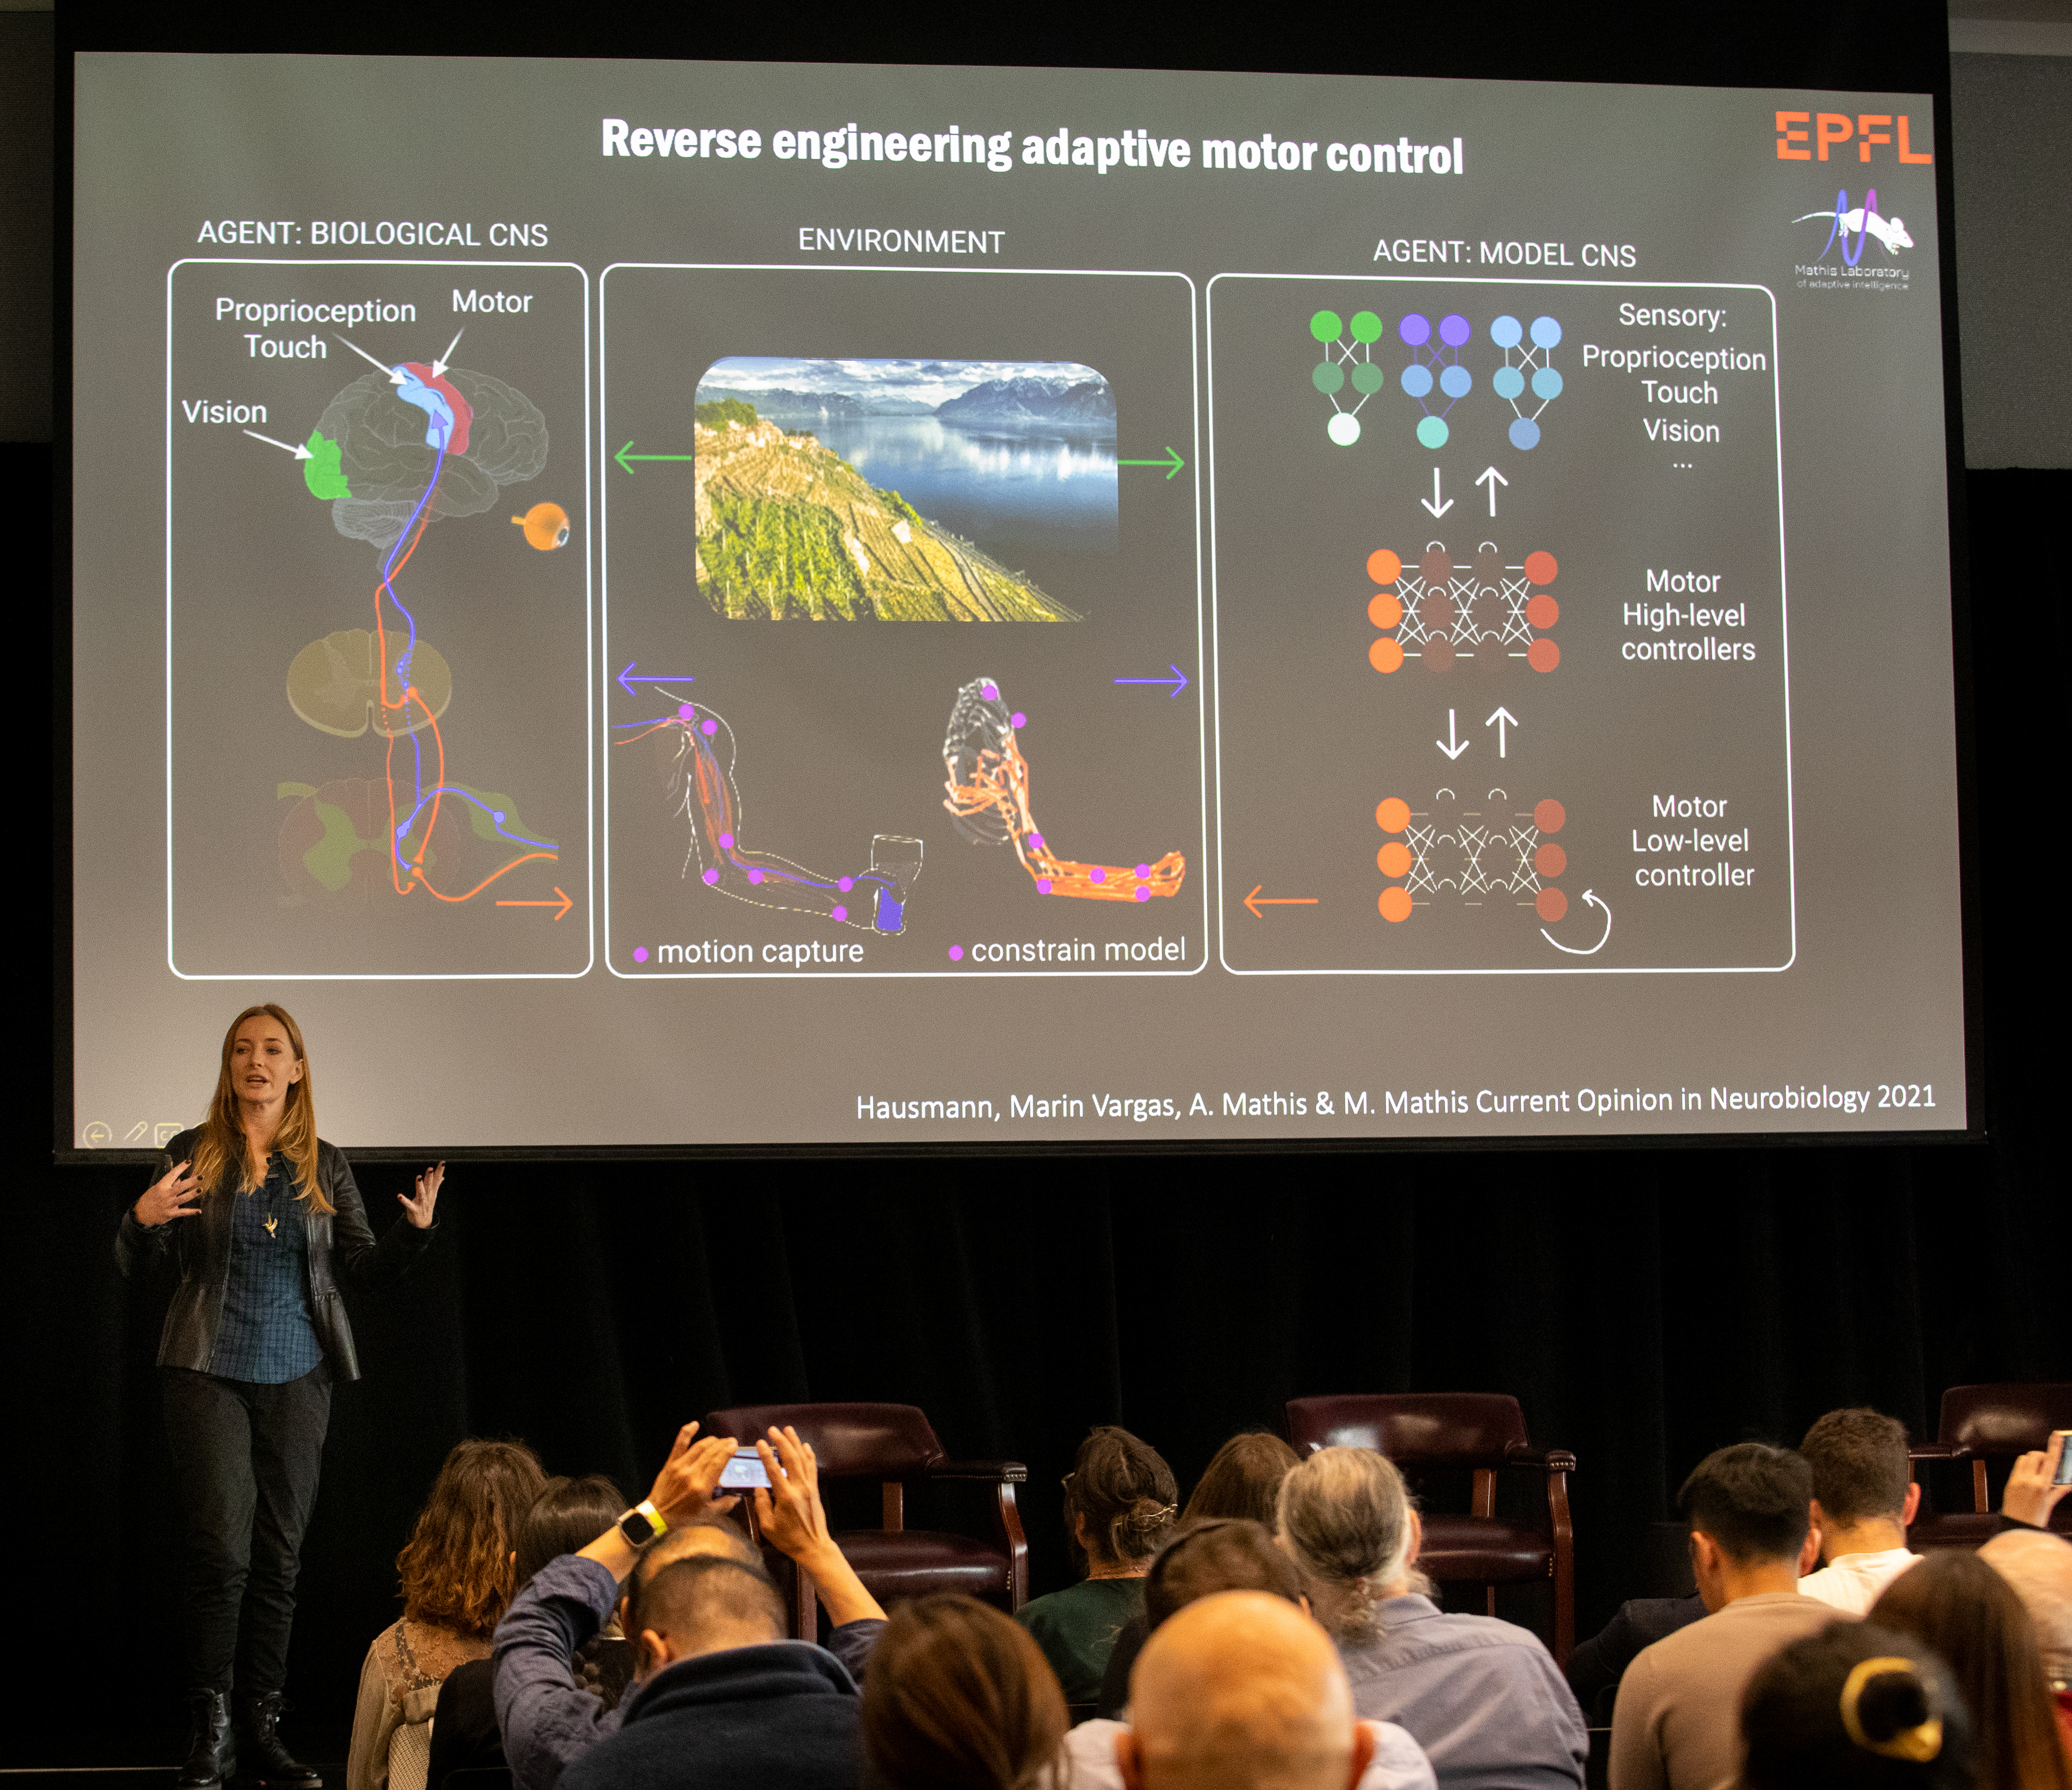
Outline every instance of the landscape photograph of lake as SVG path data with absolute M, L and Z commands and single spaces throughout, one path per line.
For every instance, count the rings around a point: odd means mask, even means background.
M 1116 398 L 1100 371 L 1078 363 L 735 357 L 715 361 L 697 386 L 694 466 L 700 589 L 723 615 L 766 618 L 1073 621 L 1081 617 L 1056 590 L 1078 583 L 1075 567 L 1114 555 L 1119 545 Z

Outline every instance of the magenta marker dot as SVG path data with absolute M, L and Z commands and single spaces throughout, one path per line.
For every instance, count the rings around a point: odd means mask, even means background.
M 648 961 L 649 953 L 646 947 L 637 947 L 633 953 L 634 960 L 638 963 L 643 963 Z
M 1107 877 L 1104 869 L 1096 866 L 1090 871 L 1090 880 L 1097 884 L 1104 883 Z
M 1052 891 L 1052 883 L 1050 878 L 1042 878 L 1038 879 L 1037 887 L 1039 893 L 1048 895 Z
M 718 836 L 717 843 L 722 850 L 731 849 L 734 842 L 734 835 L 730 832 L 722 832 Z
M 1136 868 L 1135 874 L 1139 879 L 1148 879 L 1151 874 L 1149 865 L 1141 862 Z
M 748 879 L 751 884 L 758 885 L 763 881 L 763 872 L 759 869 L 752 868 L 748 872 Z
M 680 719 L 687 722 L 695 719 L 695 709 L 693 705 L 688 703 L 680 705 L 677 713 Z
M 999 696 L 997 685 L 988 681 L 982 686 L 982 696 L 988 701 L 997 700 Z
M 948 948 L 948 955 L 950 960 L 954 962 L 961 961 L 964 955 L 963 948 L 960 945 L 953 945 Z
M 702 880 L 708 886 L 716 885 L 719 879 L 719 873 L 716 868 L 709 868 L 702 873 Z
M 853 879 L 844 877 L 839 880 L 838 887 L 844 893 L 850 892 L 853 887 Z
M 714 719 L 707 718 L 700 724 L 701 732 L 709 737 L 717 735 L 717 723 Z
M 1044 849 L 1044 842 L 1042 834 L 1032 832 L 1029 837 L 1029 843 L 1032 848 L 1040 850 Z
M 832 917 L 838 922 L 845 921 L 848 916 L 846 907 L 837 904 L 832 910 Z
M 1026 726 L 1027 722 L 1026 714 L 1016 711 L 1011 717 L 1012 725 L 1018 730 Z
M 1148 888 L 1140 887 L 1134 893 L 1134 899 L 1140 902 L 1147 901 L 1150 895 L 1150 891 Z

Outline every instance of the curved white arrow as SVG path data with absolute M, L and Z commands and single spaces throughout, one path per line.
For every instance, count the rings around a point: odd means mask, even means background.
M 1565 946 L 1556 939 L 1542 927 L 1543 936 L 1556 948 L 1569 954 L 1590 955 L 1600 951 L 1609 939 L 1612 925 L 1612 915 L 1608 905 L 1596 897 L 1592 891 L 1585 890 L 1583 899 L 1585 903 L 1597 907 L 1604 911 L 1605 917 L 1605 932 L 1597 944 L 1585 949 Z

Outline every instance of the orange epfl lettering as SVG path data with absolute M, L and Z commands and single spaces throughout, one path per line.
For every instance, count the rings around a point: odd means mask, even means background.
M 1905 114 L 1849 114 L 1779 110 L 1775 113 L 1777 158 L 1783 160 L 1827 162 L 1831 151 L 1854 141 L 1860 163 L 1871 163 L 1873 146 L 1896 147 L 1897 162 L 1907 164 L 1931 164 L 1933 152 L 1914 153 L 1910 141 L 1910 119 Z
M 1800 127 L 1810 122 L 1810 113 L 1779 110 L 1774 114 L 1778 136 L 1776 151 L 1779 159 L 1811 160 L 1811 149 L 1791 146 L 1810 142 L 1810 133 Z

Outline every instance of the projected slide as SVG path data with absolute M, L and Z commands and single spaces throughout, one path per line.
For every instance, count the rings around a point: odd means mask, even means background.
M 225 1016 L 260 999 L 292 1010 L 324 1064 L 326 1134 L 360 1150 L 918 1150 L 1922 1132 L 1968 1125 L 1937 140 L 1922 95 L 1108 70 L 382 57 L 80 56 L 72 460 L 71 1150 L 141 1150 L 194 1120 Z
M 208 977 L 581 974 L 588 962 L 587 908 L 587 623 L 584 553 L 568 549 L 584 503 L 586 281 L 569 267 L 523 268 L 524 291 L 498 311 L 479 266 L 195 261 L 175 267 L 166 285 L 169 385 L 166 603 L 171 962 L 180 974 Z

